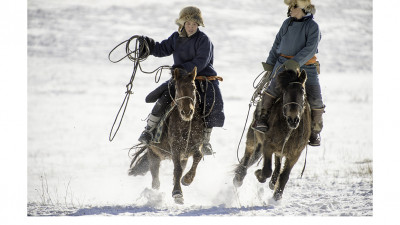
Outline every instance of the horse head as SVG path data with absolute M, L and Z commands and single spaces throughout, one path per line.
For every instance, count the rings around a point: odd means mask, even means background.
M 175 97 L 175 102 L 182 120 L 187 121 L 191 121 L 193 117 L 195 111 L 196 99 L 196 88 L 194 80 L 197 74 L 197 67 L 194 67 L 193 71 L 188 73 L 186 70 L 178 68 L 174 69 L 173 74 L 173 78 L 175 81 L 175 90 L 176 88 Z
M 295 129 L 299 126 L 302 116 L 304 112 L 306 95 L 305 94 L 305 84 L 307 77 L 305 70 L 304 69 L 301 73 L 290 70 L 286 70 L 278 74 L 278 85 L 282 92 L 282 102 L 283 108 L 282 106 L 283 115 L 290 129 Z

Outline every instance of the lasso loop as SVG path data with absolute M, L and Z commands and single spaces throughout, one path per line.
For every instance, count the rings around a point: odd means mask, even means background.
M 140 63 L 141 62 L 145 61 L 150 54 L 149 44 L 147 42 L 143 37 L 144 36 L 135 35 L 130 38 L 122 42 L 112 49 L 108 55 L 108 59 L 113 63 L 117 63 L 121 61 L 126 58 L 130 59 L 134 63 L 133 68 L 132 74 L 129 82 L 126 86 L 126 90 L 124 99 L 121 105 L 111 128 L 109 136 L 109 141 L 112 141 L 116 135 L 121 125 L 123 117 L 124 117 L 129 100 L 132 93 L 133 95 L 132 87 L 133 89 L 133 82 L 135 78 L 138 66 L 142 72 L 147 74 L 151 74 L 156 72 L 155 78 L 155 82 L 158 83 L 161 77 L 162 70 L 167 68 L 170 69 L 170 66 L 160 66 L 155 70 L 151 72 L 147 72 L 142 70 Z M 111 60 L 111 54 L 119 47 L 125 43 L 125 49 L 126 55 L 116 60 Z M 135 40 L 134 50 L 130 49 L 130 45 L 133 40 Z M 119 117 L 120 117 L 118 124 L 114 132 L 114 128 L 117 122 Z

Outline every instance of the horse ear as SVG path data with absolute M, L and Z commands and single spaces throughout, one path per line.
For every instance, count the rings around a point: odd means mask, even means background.
M 304 84 L 306 82 L 307 78 L 307 74 L 305 70 L 302 70 L 299 76 L 300 82 Z
M 197 67 L 195 66 L 190 74 L 190 75 L 192 78 L 194 80 L 197 74 Z
M 175 68 L 173 72 L 173 79 L 176 80 L 177 80 L 177 79 L 179 75 L 179 69 L 177 68 Z

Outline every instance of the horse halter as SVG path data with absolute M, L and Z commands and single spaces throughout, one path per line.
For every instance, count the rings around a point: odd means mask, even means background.
M 172 96 L 170 87 L 171 83 L 171 81 L 169 81 L 168 84 L 168 91 L 171 98 L 175 105 L 177 105 L 177 102 L 184 99 L 189 98 L 195 106 L 196 104 L 196 96 L 195 94 L 195 98 L 193 98 L 189 96 L 184 96 L 177 98 L 175 97 L 174 99 Z

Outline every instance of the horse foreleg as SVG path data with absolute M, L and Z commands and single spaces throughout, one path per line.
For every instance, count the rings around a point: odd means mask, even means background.
M 286 159 L 282 170 L 279 176 L 276 187 L 274 191 L 273 198 L 277 201 L 281 199 L 282 197 L 285 186 L 289 178 L 290 173 L 294 165 L 297 161 L 298 157 L 295 159 Z
M 186 186 L 190 185 L 193 181 L 196 174 L 196 171 L 197 167 L 203 156 L 203 155 L 200 151 L 196 151 L 193 156 L 193 161 L 191 169 L 186 173 L 186 175 L 182 178 L 181 183 Z
M 159 189 L 160 185 L 159 175 L 159 171 L 161 159 L 151 151 L 150 150 L 148 154 L 149 160 L 149 164 L 150 170 L 152 177 L 152 188 L 155 189 Z
M 172 155 L 172 159 L 174 166 L 174 177 L 173 179 L 174 185 L 172 193 L 172 197 L 176 200 L 174 201 L 181 204 L 183 203 L 183 196 L 181 187 L 180 182 L 182 176 L 183 170 L 181 164 L 181 162 L 179 150 L 175 150 Z
M 282 158 L 276 155 L 275 156 L 275 166 L 271 179 L 269 183 L 269 187 L 272 191 L 273 190 L 275 189 L 275 185 L 279 176 L 281 167 L 281 162 Z
M 271 176 L 272 172 L 272 155 L 269 153 L 264 149 L 264 161 L 263 168 L 255 171 L 255 174 L 257 178 L 260 183 L 265 183 L 267 178 L 268 178 Z
M 181 163 L 182 171 L 184 171 L 186 167 L 188 158 L 183 158 L 182 160 L 181 158 Z

